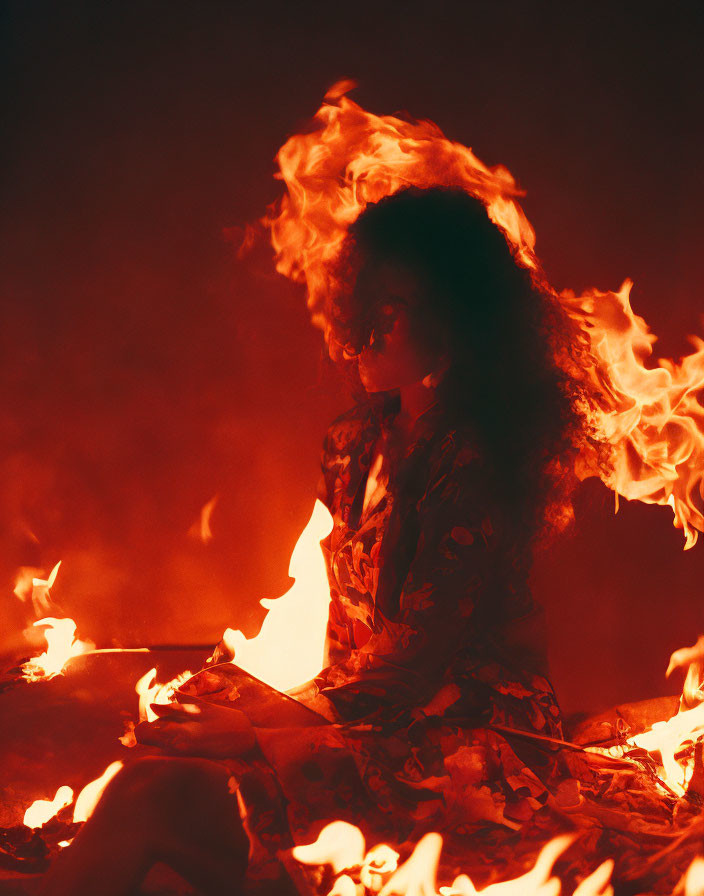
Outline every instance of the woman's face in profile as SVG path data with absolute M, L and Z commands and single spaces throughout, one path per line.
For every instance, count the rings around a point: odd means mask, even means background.
M 358 358 L 359 377 L 368 393 L 395 390 L 419 382 L 433 370 L 437 363 L 439 352 L 432 347 L 433 340 L 428 332 L 427 316 L 421 313 L 428 299 L 418 278 L 412 271 L 396 263 L 384 262 L 376 265 L 360 279 L 360 288 L 366 291 L 363 304 L 368 309 L 371 331 L 368 342 L 362 349 Z

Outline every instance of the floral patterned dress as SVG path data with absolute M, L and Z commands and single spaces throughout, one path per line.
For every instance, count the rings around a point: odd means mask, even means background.
M 298 699 L 328 719 L 330 724 L 273 731 L 261 741 L 265 762 L 242 773 L 241 784 L 252 842 L 269 854 L 293 842 L 311 842 L 326 822 L 337 819 L 355 822 L 371 842 L 383 840 L 400 847 L 432 829 L 461 840 L 486 823 L 514 830 L 546 802 L 555 753 L 536 749 L 531 741 L 506 731 L 518 729 L 560 739 L 562 722 L 552 689 L 544 674 L 539 615 L 527 590 L 527 568 L 504 549 L 493 514 L 487 474 L 470 430 L 449 426 L 436 406 L 419 419 L 409 444 L 392 465 L 386 463 L 393 410 L 361 405 L 334 422 L 325 440 L 320 496 L 334 516 L 334 529 L 324 545 L 331 589 L 326 668 Z

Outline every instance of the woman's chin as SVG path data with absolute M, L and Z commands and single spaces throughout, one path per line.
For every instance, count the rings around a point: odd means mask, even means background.
M 359 376 L 362 384 L 367 393 L 373 394 L 383 392 L 391 391 L 400 388 L 399 378 L 389 371 L 381 369 L 375 369 L 376 365 L 367 364 L 360 362 L 359 367 Z
M 369 394 L 375 394 L 383 392 L 387 392 L 397 390 L 399 387 L 396 382 L 377 377 L 364 376 L 360 374 L 360 378 L 365 391 Z
M 374 373 L 368 370 L 360 364 L 359 367 L 359 378 L 366 392 L 370 394 L 385 391 L 385 387 L 383 382 L 383 378 L 374 375 Z

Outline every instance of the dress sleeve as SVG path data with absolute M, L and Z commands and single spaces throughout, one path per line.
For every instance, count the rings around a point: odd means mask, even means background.
M 494 528 L 481 493 L 485 492 L 481 463 L 472 448 L 451 443 L 430 474 L 425 492 L 416 505 L 419 536 L 416 550 L 401 589 L 397 612 L 392 619 L 377 613 L 373 632 L 367 643 L 344 660 L 324 670 L 317 682 L 322 692 L 349 718 L 371 710 L 374 705 L 407 706 L 422 703 L 423 697 L 438 683 L 470 632 L 478 606 L 482 603 L 493 579 L 497 550 Z

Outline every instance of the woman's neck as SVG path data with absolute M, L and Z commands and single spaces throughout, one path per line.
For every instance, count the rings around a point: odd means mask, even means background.
M 416 422 L 421 416 L 438 402 L 437 388 L 426 386 L 422 380 L 410 385 L 402 387 L 400 391 L 401 407 L 395 422 L 396 427 L 406 435 L 410 434 Z

